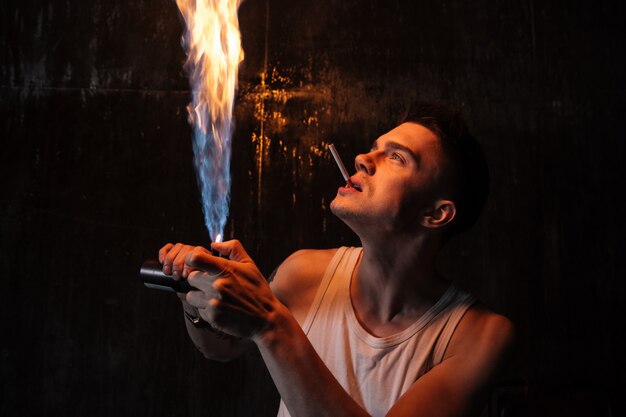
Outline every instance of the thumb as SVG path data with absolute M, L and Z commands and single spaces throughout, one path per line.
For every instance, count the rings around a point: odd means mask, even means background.
M 221 242 L 215 242 L 211 243 L 211 249 L 218 251 L 221 255 L 226 256 L 231 260 L 244 263 L 254 263 L 242 245 L 240 241 L 234 239 L 229 241 Z

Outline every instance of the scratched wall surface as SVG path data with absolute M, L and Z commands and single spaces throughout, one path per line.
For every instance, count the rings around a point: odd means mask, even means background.
M 485 148 L 492 170 L 492 192 L 483 217 L 471 231 L 453 241 L 441 258 L 440 269 L 516 322 L 520 333 L 519 351 L 505 380 L 525 380 L 531 388 L 575 390 L 590 387 L 619 399 L 622 394 L 623 344 L 618 344 L 624 293 L 621 231 L 624 151 L 623 4 L 616 1 L 496 2 L 480 1 L 246 0 L 239 9 L 245 59 L 241 67 L 234 139 L 232 201 L 226 236 L 240 239 L 266 275 L 293 250 L 359 244 L 352 234 L 327 209 L 341 180 L 326 146 L 334 142 L 347 162 L 393 124 L 406 104 L 417 97 L 458 102 Z M 167 241 L 207 243 L 192 163 L 191 142 L 185 107 L 190 97 L 179 40 L 183 29 L 174 1 L 28 1 L 8 0 L 1 4 L 0 116 L 2 121 L 0 256 L 2 298 L 0 304 L 0 415 L 274 416 L 279 397 L 256 351 L 225 365 L 204 360 L 187 338 L 176 297 L 141 286 L 137 267 Z

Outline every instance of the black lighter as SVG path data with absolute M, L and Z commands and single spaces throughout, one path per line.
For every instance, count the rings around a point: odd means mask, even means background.
M 170 275 L 163 274 L 163 266 L 158 260 L 152 259 L 148 259 L 141 265 L 140 272 L 140 276 L 145 286 L 149 288 L 182 293 L 186 293 L 196 289 L 188 283 L 187 279 L 176 280 Z
M 146 287 L 161 290 L 182 293 L 186 293 L 190 291 L 196 290 L 196 288 L 190 285 L 186 279 L 175 280 L 171 275 L 166 275 L 163 271 L 163 266 L 157 259 L 148 259 L 141 265 L 140 272 L 140 277 Z M 214 250 L 211 250 L 211 255 L 219 257 L 223 257 L 220 253 Z

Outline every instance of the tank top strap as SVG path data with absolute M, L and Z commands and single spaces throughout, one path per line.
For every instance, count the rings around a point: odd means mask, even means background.
M 302 327 L 303 331 L 308 334 L 328 290 L 330 288 L 334 278 L 341 275 L 347 270 L 352 271 L 362 248 L 346 247 L 345 246 L 337 249 L 328 265 L 321 281 Z
M 455 286 L 454 285 L 456 300 L 450 304 L 453 307 L 453 311 L 449 314 L 448 318 L 439 336 L 433 351 L 432 360 L 432 366 L 436 366 L 442 361 L 453 334 L 464 315 L 471 306 L 476 300 L 475 296 Z

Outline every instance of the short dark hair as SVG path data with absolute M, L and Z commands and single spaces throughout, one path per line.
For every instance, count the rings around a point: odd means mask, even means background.
M 480 144 L 470 132 L 459 110 L 443 102 L 427 102 L 420 101 L 411 104 L 401 119 L 401 123 L 410 122 L 419 124 L 433 132 L 437 137 L 445 155 L 449 160 L 451 170 L 447 173 L 452 185 L 452 194 L 451 199 L 455 202 L 457 213 L 448 230 L 450 236 L 467 230 L 477 221 L 482 212 L 489 193 L 490 184 L 490 176 L 487 162 Z

